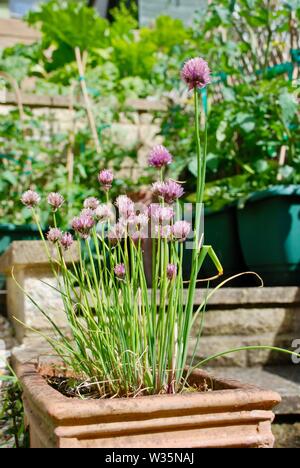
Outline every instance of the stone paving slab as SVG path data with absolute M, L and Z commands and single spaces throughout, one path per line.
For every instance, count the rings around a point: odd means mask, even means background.
M 275 413 L 279 415 L 300 415 L 300 364 L 296 365 L 270 366 L 262 368 L 236 368 L 232 367 L 212 368 L 207 370 L 219 377 L 223 377 L 227 379 L 232 379 L 239 380 L 245 383 L 255 383 L 257 386 L 268 389 L 272 389 L 280 394 L 282 398 L 282 403 L 275 408 Z

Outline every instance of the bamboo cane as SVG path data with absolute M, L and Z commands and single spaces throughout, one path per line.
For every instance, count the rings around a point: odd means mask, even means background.
M 74 116 L 74 93 L 76 84 L 75 86 L 74 82 L 71 86 L 70 93 L 69 111 L 72 116 L 72 127 L 69 134 L 69 141 L 67 153 L 67 164 L 68 182 L 70 185 L 73 181 L 74 169 L 74 146 L 75 138 L 76 124 L 76 120 Z
M 87 114 L 94 141 L 97 153 L 101 154 L 101 149 L 94 116 L 92 110 L 91 102 L 88 93 L 84 74 L 84 66 L 86 62 L 87 58 L 87 52 L 85 51 L 82 56 L 79 47 L 75 47 L 75 54 L 79 75 L 80 79 L 80 83 Z
M 279 159 L 278 163 L 279 165 L 277 177 L 277 180 L 280 181 L 282 180 L 282 175 L 279 171 L 281 167 L 285 164 L 287 149 L 288 149 L 287 146 L 283 145 L 282 145 L 280 149 Z

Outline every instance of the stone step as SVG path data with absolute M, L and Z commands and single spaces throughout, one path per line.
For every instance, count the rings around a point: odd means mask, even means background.
M 261 307 L 252 308 L 238 307 L 234 309 L 229 309 L 223 308 L 219 310 L 210 310 L 205 313 L 203 333 L 204 336 L 239 335 L 247 336 L 258 335 L 269 333 L 286 334 L 291 333 L 298 337 L 296 332 L 300 330 L 300 307 Z M 200 315 L 195 322 L 194 330 L 199 329 L 201 318 Z
M 214 293 L 209 300 L 209 306 L 219 307 L 224 305 L 229 306 L 238 307 L 240 306 L 245 307 L 245 305 L 252 307 L 255 305 L 264 305 L 268 307 L 274 306 L 276 307 L 286 305 L 300 305 L 300 289 L 298 286 L 288 287 L 282 286 L 284 287 L 264 287 L 226 288 L 221 288 Z M 199 303 L 203 298 L 204 292 L 206 295 L 206 291 L 202 289 L 197 289 L 196 293 L 195 304 Z
M 209 362 L 209 366 L 214 367 L 228 366 L 229 367 L 235 366 L 242 367 L 256 367 L 282 365 L 288 365 L 293 363 L 292 356 L 286 353 L 270 350 L 269 347 L 277 347 L 296 352 L 299 345 L 297 338 L 300 332 L 295 332 L 287 334 L 269 333 L 265 333 L 261 335 L 255 334 L 247 336 L 241 335 L 228 335 L 202 336 L 198 341 L 196 332 L 192 333 L 189 342 L 189 358 L 195 353 L 194 362 L 198 363 L 209 356 L 213 356 L 222 352 L 242 347 L 254 347 L 259 346 L 267 348 L 241 350 L 229 353 L 214 359 Z
M 282 398 L 282 403 L 275 408 L 275 413 L 279 415 L 300 415 L 300 363 L 297 365 L 270 366 L 260 368 L 233 368 L 235 367 L 210 368 L 206 369 L 214 375 L 228 379 L 238 380 L 247 383 L 254 384 L 260 387 L 273 390 L 279 393 Z

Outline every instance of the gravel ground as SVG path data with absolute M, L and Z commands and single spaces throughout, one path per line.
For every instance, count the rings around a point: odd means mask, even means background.
M 275 445 L 276 448 L 300 448 L 300 422 L 292 424 L 273 424 L 272 429 L 276 440 Z

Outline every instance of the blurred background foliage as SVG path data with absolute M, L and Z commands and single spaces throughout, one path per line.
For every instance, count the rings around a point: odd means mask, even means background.
M 21 123 L 17 111 L 0 116 L 1 168 L 0 195 L 1 222 L 26 223 L 26 210 L 16 209 L 20 193 L 29 186 L 61 191 L 68 200 L 69 216 L 76 212 L 85 197 L 97 193 L 98 187 L 95 175 L 100 168 L 109 165 L 118 171 L 126 157 L 137 163 L 138 143 L 129 147 L 113 140 L 108 130 L 126 113 L 126 98 L 144 98 L 165 99 L 169 110 L 153 116 L 160 121 L 160 134 L 164 143 L 174 155 L 175 163 L 170 172 L 171 177 L 187 180 L 187 198 L 192 201 L 195 184 L 195 151 L 193 135 L 191 100 L 180 80 L 179 71 L 185 59 L 199 55 L 208 60 L 213 74 L 213 81 L 206 94 L 202 94 L 207 113 L 209 141 L 208 150 L 208 183 L 206 193 L 206 204 L 214 210 L 239 199 L 240 203 L 252 192 L 272 186 L 279 181 L 284 184 L 299 183 L 300 173 L 300 141 L 298 101 L 299 82 L 294 79 L 294 70 L 299 67 L 299 34 L 300 2 L 296 0 L 283 2 L 271 0 L 232 0 L 210 1 L 207 11 L 196 14 L 193 24 L 188 28 L 179 20 L 164 16 L 157 18 L 152 26 L 138 29 L 135 6 L 127 7 L 123 4 L 112 12 L 112 21 L 101 18 L 83 2 L 51 0 L 27 16 L 28 23 L 42 32 L 42 40 L 32 45 L 18 45 L 1 51 L 0 69 L 15 77 L 19 84 L 29 77 L 34 78 L 34 92 L 38 94 L 69 95 L 72 88 L 80 86 L 74 51 L 75 47 L 87 52 L 86 81 L 93 108 L 102 149 L 101 154 L 96 154 L 83 107 L 76 107 L 76 121 L 81 122 L 74 135 L 65 131 L 48 133 L 50 124 L 26 108 L 26 119 Z M 118 177 L 114 192 L 122 190 L 137 191 L 139 185 L 150 183 L 153 174 L 146 169 L 136 181 L 130 173 Z M 66 157 L 71 144 L 75 160 L 73 183 L 67 183 Z

